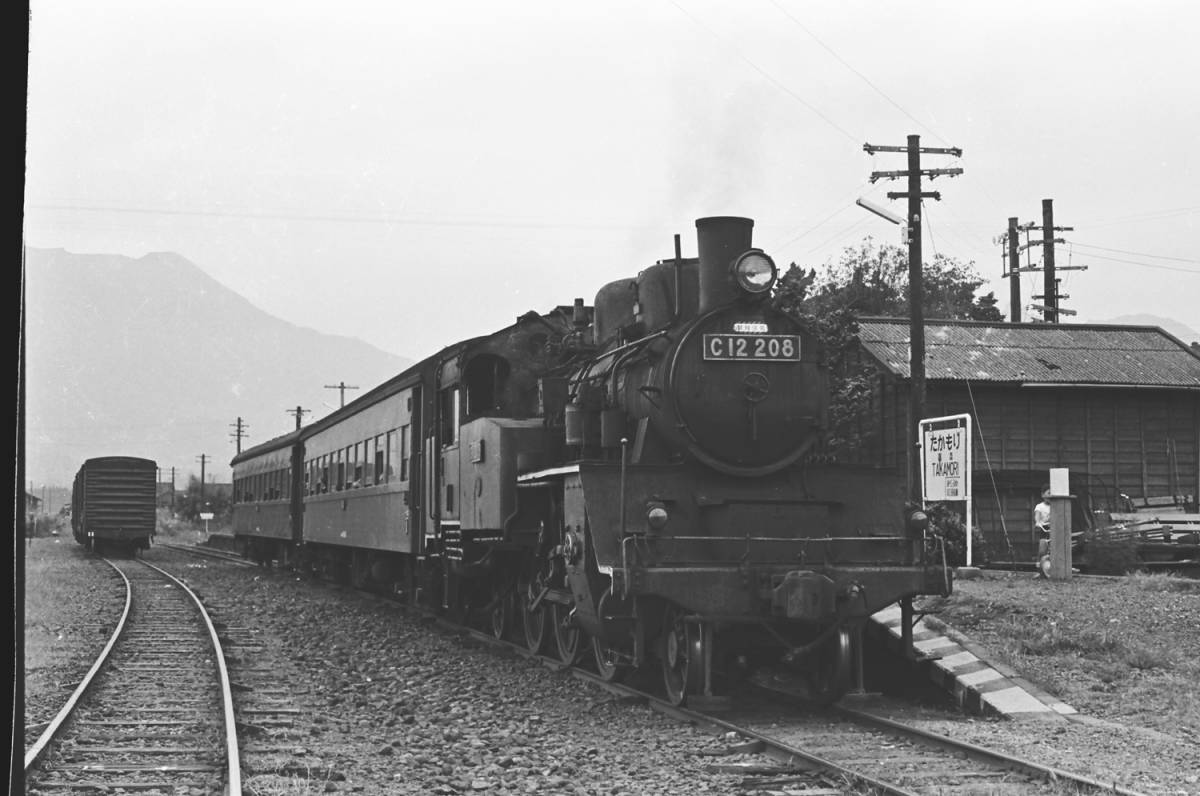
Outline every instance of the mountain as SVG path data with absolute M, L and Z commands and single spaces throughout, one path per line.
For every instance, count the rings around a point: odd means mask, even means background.
M 90 456 L 131 455 L 155 459 L 166 471 L 175 466 L 178 486 L 186 484 L 184 472 L 199 472 L 201 455 L 206 455 L 206 480 L 229 481 L 229 461 L 235 453 L 234 428 L 238 417 L 250 428 L 243 449 L 295 428 L 290 410 L 303 406 L 305 423 L 327 414 L 338 403 L 338 394 L 324 386 L 338 381 L 368 390 L 405 369 L 412 362 L 356 339 L 319 333 L 275 318 L 211 278 L 193 263 L 174 253 L 152 253 L 136 259 L 118 255 L 70 253 L 62 249 L 26 248 L 26 479 L 36 483 L 69 484 L 80 464 Z
M 1200 343 L 1200 333 L 1184 324 L 1172 319 L 1146 314 L 1131 314 L 1119 316 L 1108 320 L 1097 320 L 1092 322 L 1101 324 L 1130 325 L 1157 326 L 1187 344 Z

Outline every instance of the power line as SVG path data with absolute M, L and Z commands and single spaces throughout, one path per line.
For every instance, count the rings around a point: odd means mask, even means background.
M 581 229 L 627 231 L 630 224 L 613 223 L 605 224 L 574 222 L 545 222 L 514 219 L 500 220 L 474 220 L 399 216 L 339 215 L 324 213 L 309 213 L 270 211 L 187 209 L 138 206 L 30 203 L 27 207 L 32 209 L 103 213 L 204 217 L 266 220 L 353 223 L 447 227 L 492 227 L 522 229 Z
M 1147 268 L 1172 271 L 1193 274 L 1200 274 L 1200 269 L 1192 269 L 1180 267 L 1154 264 L 1093 254 L 1088 254 L 1090 258 L 1110 261 L 1133 265 Z
M 857 144 L 858 138 L 849 133 L 846 129 L 839 125 L 814 106 L 770 74 L 730 44 L 727 39 L 718 34 L 694 15 L 672 0 L 672 4 L 681 12 L 716 39 L 726 45 L 726 47 L 776 87 L 801 104 L 807 109 L 837 131 Z
M 1084 222 L 1080 224 L 1089 228 L 1108 226 L 1113 226 L 1125 223 L 1134 223 L 1138 222 L 1160 220 L 1181 215 L 1187 215 L 1200 210 L 1200 205 L 1191 207 L 1176 208 L 1129 215 L 1093 222 Z
M 1131 251 L 1109 248 L 1071 241 L 1071 244 L 1083 248 L 1094 249 L 1143 257 L 1149 257 L 1157 259 L 1163 259 L 1181 262 L 1196 263 L 1200 264 L 1200 259 L 1183 258 L 1164 255 L 1158 255 L 1142 252 Z
M 850 64 L 821 39 L 810 29 L 788 11 L 776 0 L 771 0 L 773 5 L 814 40 L 819 45 L 850 71 L 858 77 L 872 89 L 912 121 L 941 140 L 946 140 L 942 136 L 917 119 L 903 107 L 884 92 L 862 73 Z

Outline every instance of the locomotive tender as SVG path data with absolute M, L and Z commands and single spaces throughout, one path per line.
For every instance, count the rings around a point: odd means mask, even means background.
M 148 549 L 156 528 L 157 466 L 154 461 L 136 457 L 110 456 L 87 459 L 78 470 L 73 482 L 71 526 L 75 540 L 88 549 L 100 553 L 107 551 L 133 552 L 139 549 Z
M 813 696 L 834 699 L 847 689 L 861 648 L 860 630 L 871 614 L 894 602 L 950 589 L 943 559 L 928 556 L 919 514 L 906 521 L 902 481 L 889 471 L 805 462 L 823 432 L 829 393 L 815 339 L 768 301 L 779 272 L 769 256 L 752 246 L 750 218 L 716 217 L 697 220 L 698 257 L 675 256 L 601 288 L 591 308 L 580 299 L 545 314 L 528 312 L 506 329 L 447 347 L 308 427 L 247 450 L 234 458 L 234 532 L 245 554 L 264 562 L 276 560 L 483 622 L 499 637 L 520 629 L 529 648 L 575 664 L 590 651 L 599 674 L 610 679 L 656 664 L 667 695 L 677 705 L 691 694 L 712 694 L 728 676 L 761 664 L 791 666 L 806 676 Z

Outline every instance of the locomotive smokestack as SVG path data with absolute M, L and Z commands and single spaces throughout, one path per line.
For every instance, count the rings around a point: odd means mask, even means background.
M 696 220 L 699 264 L 700 315 L 733 301 L 739 296 L 730 268 L 734 259 L 752 247 L 753 219 L 739 217 L 709 217 Z

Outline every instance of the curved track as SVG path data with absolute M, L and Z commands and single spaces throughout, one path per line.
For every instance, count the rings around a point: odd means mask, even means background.
M 182 582 L 156 567 L 136 560 L 106 561 L 126 579 L 126 604 L 120 623 L 102 653 L 53 721 L 25 755 L 26 793 L 35 794 L 126 790 L 140 792 L 241 794 L 241 780 L 231 692 L 224 657 L 217 634 L 199 599 Z

